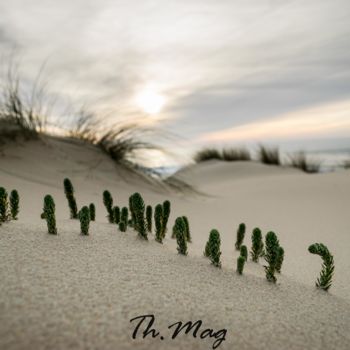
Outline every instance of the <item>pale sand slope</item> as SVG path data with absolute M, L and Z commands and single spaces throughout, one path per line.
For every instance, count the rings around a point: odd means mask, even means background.
M 175 340 L 170 340 L 171 332 L 166 326 L 178 321 L 203 319 L 203 328 L 228 329 L 226 339 L 218 349 L 348 349 L 350 344 L 349 262 L 345 255 L 349 251 L 348 210 L 350 202 L 349 173 L 310 176 L 291 170 L 252 164 L 231 164 L 209 163 L 187 169 L 177 176 L 192 180 L 199 189 L 212 195 L 207 197 L 171 195 L 152 189 L 151 185 L 117 167 L 104 155 L 94 148 L 48 139 L 46 145 L 35 142 L 5 148 L 0 159 L 0 184 L 10 189 L 18 188 L 22 199 L 20 220 L 0 226 L 0 349 L 210 349 L 215 339 L 200 340 L 189 335 L 181 335 Z M 189 245 L 189 257 L 177 256 L 174 240 L 167 238 L 162 246 L 150 238 L 149 242 L 140 241 L 134 232 L 120 233 L 115 226 L 107 223 L 101 197 L 103 189 L 110 189 L 118 204 L 127 204 L 127 197 L 136 190 L 141 192 L 148 203 L 155 204 L 169 197 L 173 206 L 170 227 L 178 215 L 188 214 L 192 230 L 193 243 Z M 258 225 L 265 231 L 275 229 L 286 252 L 286 261 L 277 285 L 271 285 L 265 279 L 262 264 L 247 263 L 243 277 L 234 272 L 237 253 L 233 251 L 236 227 L 243 220 L 250 229 L 245 241 L 250 246 L 250 230 Z M 67 176 L 71 178 L 75 186 L 79 206 L 93 202 L 97 205 L 97 222 L 91 224 L 91 236 L 79 236 L 79 222 L 67 219 L 69 213 L 62 187 L 62 179 Z M 314 289 L 314 281 L 320 270 L 321 260 L 307 252 L 307 245 L 317 241 L 323 241 L 335 255 L 336 273 L 334 285 L 328 294 Z M 132 317 L 149 313 L 156 314 L 156 326 L 166 339 L 131 340 L 133 326 L 128 322 Z M 212 267 L 202 254 L 209 230 L 217 226 L 222 236 L 223 266 L 222 270 Z M 47 235 L 45 224 L 40 218 L 43 195 L 51 193 L 56 200 L 59 236 Z

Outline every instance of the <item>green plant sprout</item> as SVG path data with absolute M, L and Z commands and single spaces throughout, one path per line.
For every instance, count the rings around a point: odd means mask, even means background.
M 14 189 L 14 190 L 11 191 L 10 198 L 10 206 L 11 216 L 13 220 L 17 220 L 19 211 L 19 196 L 18 191 Z
M 147 231 L 150 233 L 152 233 L 152 222 L 153 210 L 151 205 L 147 205 L 146 210 L 146 217 L 147 227 Z
M 239 251 L 244 239 L 246 228 L 245 224 L 243 223 L 241 223 L 238 228 L 237 231 L 235 247 L 237 251 L 238 250 Z
M 252 233 L 252 246 L 250 254 L 251 252 L 252 261 L 254 262 L 258 262 L 259 258 L 262 254 L 263 253 L 264 245 L 262 240 L 262 236 L 261 231 L 259 228 L 255 228 Z
M 265 241 L 265 254 L 264 258 L 268 265 L 264 265 L 267 280 L 270 282 L 276 283 L 276 279 L 275 275 L 277 263 L 279 258 L 279 242 L 275 233 L 271 231 L 266 234 Z
M 245 245 L 241 245 L 240 250 L 240 254 L 243 258 L 244 256 L 245 261 L 249 260 L 248 259 L 248 250 L 246 246 Z
M 241 275 L 243 274 L 243 271 L 246 260 L 245 257 L 241 256 L 240 255 L 237 259 L 237 273 Z
M 187 250 L 186 231 L 186 227 L 182 217 L 178 217 L 175 222 L 174 229 L 176 235 L 177 245 L 177 249 L 178 253 L 182 255 L 186 255 L 188 254 Z
M 111 193 L 107 190 L 106 189 L 103 193 L 103 202 L 107 211 L 108 215 L 107 216 L 109 223 L 114 223 L 113 210 L 113 199 Z
M 190 230 L 189 224 L 189 220 L 188 220 L 187 216 L 184 216 L 182 217 L 185 224 L 186 230 L 186 238 L 187 242 L 191 242 L 192 240 Z
M 52 196 L 47 194 L 44 198 L 44 206 L 43 211 L 45 218 L 47 222 L 48 233 L 56 235 L 57 233 L 56 223 L 55 212 L 55 204 Z
M 114 206 L 113 209 L 113 213 L 114 223 L 118 225 L 120 221 L 120 210 L 119 206 Z
M 160 243 L 162 243 L 163 237 L 163 207 L 161 204 L 157 204 L 155 208 L 154 218 L 155 220 L 155 240 Z
M 73 219 L 77 219 L 78 217 L 78 212 L 76 200 L 74 196 L 74 190 L 73 186 L 71 182 L 68 178 L 65 178 L 63 182 L 65 194 L 67 199 L 70 211 L 70 218 Z
M 167 200 L 163 202 L 163 238 L 165 237 L 167 230 L 167 226 L 170 215 L 171 209 L 171 204 L 169 200 Z
M 132 197 L 132 207 L 135 214 L 136 224 L 136 229 L 140 238 L 142 238 L 146 240 L 148 240 L 146 227 L 145 216 L 145 206 L 144 201 L 142 197 L 139 193 L 135 193 Z
M 332 255 L 324 244 L 320 243 L 316 243 L 309 246 L 308 250 L 311 254 L 315 254 L 320 256 L 323 260 L 322 269 L 320 275 L 317 279 L 316 283 L 316 287 L 326 291 L 331 287 L 332 283 L 332 279 L 334 272 L 335 267 L 334 264 L 334 259 Z
M 83 235 L 89 235 L 90 216 L 90 212 L 88 207 L 87 206 L 83 206 L 79 213 L 79 218 L 80 222 L 81 232 Z
M 217 229 L 212 229 L 209 235 L 208 245 L 209 257 L 213 265 L 217 267 L 221 267 L 220 257 L 221 255 L 220 247 L 221 243 L 220 235 Z
M 90 203 L 89 207 L 90 219 L 91 221 L 95 221 L 96 217 L 96 209 L 94 203 Z
M 4 187 L 0 187 L 0 223 L 3 222 L 8 221 L 9 217 L 8 212 L 9 208 L 8 207 L 8 194 L 5 188 Z
M 276 265 L 276 271 L 279 273 L 281 273 L 281 270 L 284 258 L 284 251 L 283 247 L 279 246 L 278 257 Z
M 127 207 L 123 207 L 121 211 L 121 216 L 119 225 L 122 221 L 125 225 L 125 229 L 124 231 L 120 230 L 123 232 L 125 232 L 126 229 L 128 224 L 129 212 Z

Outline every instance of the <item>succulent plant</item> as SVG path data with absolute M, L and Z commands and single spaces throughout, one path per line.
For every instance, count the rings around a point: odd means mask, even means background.
M 241 256 L 240 255 L 237 259 L 237 273 L 241 275 L 243 274 L 243 271 L 246 260 L 245 257 Z
M 221 264 L 220 259 L 221 253 L 220 249 L 221 241 L 219 232 L 215 229 L 212 229 L 209 235 L 209 241 L 208 239 L 209 248 L 208 246 L 209 253 L 209 257 L 213 265 L 217 267 L 221 267 Z
M 258 262 L 259 258 L 262 254 L 263 253 L 264 245 L 262 240 L 262 236 L 261 231 L 259 228 L 255 228 L 252 233 L 252 244 L 251 253 L 252 261 L 257 262 Z
M 139 193 L 134 193 L 132 197 L 132 207 L 135 214 L 136 224 L 136 229 L 140 238 L 142 238 L 146 240 L 148 240 L 146 227 L 145 216 L 145 206 L 144 201 L 142 197 Z
M 121 211 L 121 215 L 120 222 L 124 222 L 125 226 L 126 227 L 127 227 L 129 218 L 129 212 L 127 207 L 123 207 Z
M 91 221 L 95 221 L 96 215 L 96 211 L 94 203 L 90 203 L 89 208 L 90 215 L 90 219 Z
M 205 246 L 205 248 L 203 254 L 204 256 L 209 258 L 210 256 L 210 247 L 209 240 L 208 240 Z
M 161 204 L 157 204 L 155 208 L 154 218 L 155 220 L 155 230 L 156 228 L 155 236 L 155 240 L 159 242 L 160 243 L 162 243 L 163 237 L 163 207 Z
M 106 189 L 103 193 L 103 202 L 106 208 L 108 214 L 107 216 L 109 223 L 114 223 L 113 210 L 113 199 L 111 193 L 107 190 Z
M 188 254 L 187 251 L 186 230 L 185 224 L 182 217 L 178 217 L 175 222 L 174 229 L 176 235 L 177 245 L 177 249 L 179 254 L 186 255 Z
M 129 226 L 134 227 L 136 226 L 136 216 L 135 211 L 133 207 L 133 196 L 132 194 L 129 198 L 129 208 L 131 219 L 130 224 L 129 222 Z
M 8 221 L 8 194 L 5 188 L 4 187 L 0 187 L 0 223 L 3 222 Z
M 47 194 L 44 198 L 44 206 L 43 211 L 45 218 L 47 222 L 48 233 L 51 234 L 57 234 L 56 222 L 55 213 L 55 204 L 52 196 Z
M 275 233 L 271 231 L 266 234 L 265 241 L 265 254 L 264 258 L 268 265 L 264 265 L 266 277 L 268 281 L 275 283 L 277 279 L 276 279 L 275 275 L 277 263 L 279 258 L 279 242 Z
M 70 218 L 73 219 L 77 219 L 78 217 L 78 210 L 76 200 L 74 194 L 74 189 L 70 179 L 66 178 L 63 180 L 65 194 L 67 199 L 70 211 Z
M 332 283 L 332 279 L 334 272 L 335 267 L 334 264 L 334 259 L 332 255 L 324 244 L 320 243 L 316 243 L 309 246 L 308 250 L 311 254 L 315 254 L 320 256 L 323 260 L 322 269 L 320 275 L 317 279 L 316 283 L 316 287 L 322 289 L 326 291 L 331 287 Z
M 186 238 L 187 242 L 191 242 L 192 240 L 190 231 L 189 222 L 188 218 L 185 216 L 182 217 L 185 224 L 186 230 Z
M 114 223 L 119 224 L 120 220 L 120 210 L 119 206 L 114 206 L 113 209 L 113 213 Z
M 248 259 L 248 251 L 246 246 L 245 245 L 241 245 L 240 250 L 240 254 L 243 258 L 244 256 L 245 261 L 249 260 Z
M 79 214 L 80 225 L 81 229 L 81 233 L 84 235 L 89 235 L 90 216 L 90 212 L 88 207 L 87 206 L 83 206 L 80 211 Z
M 170 215 L 171 209 L 171 204 L 169 200 L 167 200 L 163 202 L 163 238 L 165 237 L 167 230 L 167 226 Z
M 17 220 L 17 218 L 19 211 L 19 195 L 17 190 L 12 190 L 10 196 L 10 204 L 11 216 L 13 220 Z
M 246 228 L 245 224 L 243 223 L 241 223 L 238 228 L 237 230 L 236 241 L 235 246 L 236 250 L 240 250 L 240 248 L 243 242 L 245 234 Z
M 151 205 L 147 205 L 146 210 L 146 217 L 147 225 L 147 229 L 149 233 L 152 233 L 152 222 L 153 210 Z
M 279 273 L 281 273 L 281 270 L 284 258 L 284 251 L 283 247 L 279 246 L 278 257 L 278 259 L 276 265 L 276 271 Z

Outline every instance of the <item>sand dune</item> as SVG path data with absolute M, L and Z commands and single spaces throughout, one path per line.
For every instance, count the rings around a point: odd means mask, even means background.
M 176 321 L 203 320 L 203 328 L 227 329 L 226 337 L 218 349 L 348 349 L 350 342 L 349 328 L 350 322 L 350 284 L 348 251 L 350 247 L 348 212 L 350 205 L 350 172 L 308 175 L 295 170 L 252 163 L 205 163 L 182 170 L 175 176 L 192 183 L 203 195 L 170 194 L 144 179 L 117 166 L 97 149 L 74 142 L 46 139 L 44 144 L 36 142 L 4 146 L 0 159 L 0 184 L 10 189 L 17 188 L 21 196 L 21 209 L 19 221 L 0 225 L 0 349 L 210 349 L 217 338 L 198 339 L 190 335 L 180 335 L 173 340 L 167 327 Z M 109 189 L 118 205 L 127 204 L 128 195 L 139 190 L 147 202 L 153 205 L 168 198 L 172 203 L 170 227 L 178 215 L 188 215 L 193 241 L 189 246 L 189 257 L 177 255 L 175 242 L 168 235 L 163 245 L 156 243 L 151 235 L 149 243 L 140 241 L 132 230 L 122 233 L 113 225 L 107 223 L 102 202 L 103 189 Z M 245 222 L 249 232 L 244 242 L 250 247 L 250 231 L 258 225 L 263 231 L 275 230 L 286 253 L 283 269 L 276 286 L 269 284 L 265 278 L 262 264 L 247 263 L 243 277 L 234 272 L 237 254 L 234 250 L 235 232 L 239 222 Z M 62 186 L 63 177 L 69 177 L 74 184 L 79 207 L 94 201 L 97 208 L 97 221 L 92 223 L 90 237 L 79 236 L 79 222 L 68 219 L 69 213 Z M 329 293 L 316 290 L 313 285 L 321 267 L 321 260 L 307 252 L 308 245 L 319 241 L 324 242 L 335 255 L 336 271 L 333 285 Z M 143 314 L 155 314 L 157 329 L 161 330 L 165 339 L 132 339 L 133 325 L 129 320 Z M 202 254 L 210 229 L 216 227 L 222 235 L 222 269 L 213 268 Z M 45 223 L 40 219 L 43 196 L 49 192 L 56 200 L 59 236 L 47 235 Z

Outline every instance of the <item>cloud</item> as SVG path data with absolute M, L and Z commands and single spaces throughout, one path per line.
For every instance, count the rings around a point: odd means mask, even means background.
M 256 122 L 252 122 L 225 130 L 203 134 L 196 140 L 201 143 L 213 142 L 217 143 L 238 142 L 249 142 L 253 141 L 258 142 L 266 140 L 297 139 L 302 139 L 312 135 L 315 137 L 335 135 L 342 137 L 346 136 L 350 134 L 350 100 L 347 100 L 313 108 L 309 108 L 288 113 L 277 118 L 264 120 Z
M 290 113 L 297 119 L 299 111 L 326 105 L 333 105 L 350 97 L 350 48 L 348 44 L 350 5 L 347 0 L 312 0 L 308 1 L 262 0 L 224 0 L 220 1 L 204 0 L 153 1 L 69 0 L 54 1 L 42 0 L 13 0 L 0 5 L 0 45 L 9 47 L 13 44 L 20 48 L 22 69 L 27 79 L 33 79 L 44 60 L 49 59 L 45 71 L 51 90 L 64 98 L 69 98 L 77 105 L 85 103 L 96 111 L 113 110 L 115 118 L 140 116 L 141 112 L 133 103 L 135 94 L 151 83 L 157 86 L 160 92 L 167 97 L 168 103 L 159 119 L 170 129 L 190 138 L 213 132 L 221 132 L 244 125 L 275 119 Z

